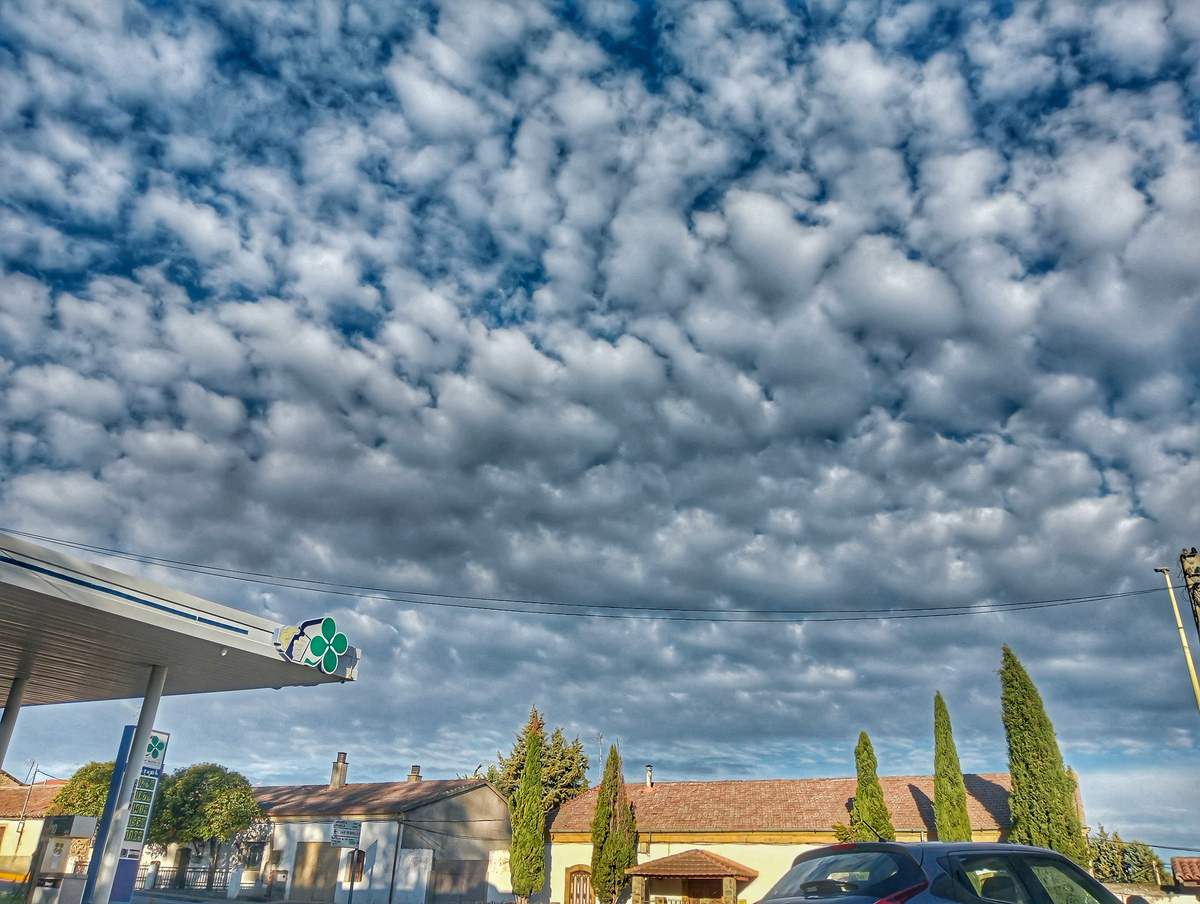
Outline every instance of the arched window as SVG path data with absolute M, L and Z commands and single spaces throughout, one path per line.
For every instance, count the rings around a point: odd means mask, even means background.
M 591 883 L 591 871 L 589 866 L 580 865 L 566 869 L 566 904 L 597 904 Z

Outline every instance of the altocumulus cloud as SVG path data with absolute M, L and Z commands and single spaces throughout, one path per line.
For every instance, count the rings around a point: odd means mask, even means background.
M 363 2 L 156 4 L 11 0 L 0 8 L 0 402 L 4 526 L 143 554 L 316 579 L 418 591 L 636 607 L 831 611 L 1047 599 L 1148 588 L 1181 545 L 1200 543 L 1196 315 L 1200 277 L 1200 13 L 1187 2 L 640 3 Z M 229 762 L 259 781 L 319 780 L 336 748 L 350 748 L 359 778 L 395 777 L 412 761 L 434 776 L 468 772 L 506 744 L 531 703 L 590 742 L 600 733 L 668 778 L 848 774 L 856 733 L 870 731 L 886 772 L 929 771 L 933 690 L 946 694 L 968 771 L 1005 767 L 995 671 L 1002 642 L 1013 644 L 1043 691 L 1094 821 L 1176 845 L 1200 831 L 1194 812 L 1156 821 L 1162 787 L 1190 783 L 1200 731 L 1163 594 L 1056 609 L 935 619 L 741 625 L 523 615 L 311 594 L 120 562 L 153 578 L 284 620 L 330 611 L 367 653 L 358 687 L 168 701 L 173 758 Z M 23 715 L 13 754 L 71 767 L 111 753 L 127 704 Z

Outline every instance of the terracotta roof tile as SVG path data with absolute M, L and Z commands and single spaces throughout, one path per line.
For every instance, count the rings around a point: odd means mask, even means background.
M 686 782 L 662 782 L 648 789 L 644 783 L 626 783 L 626 790 L 635 813 L 639 832 L 802 831 L 827 831 L 835 823 L 849 824 L 849 802 L 856 792 L 855 778 Z M 896 830 L 934 830 L 933 776 L 880 777 L 885 797 Z M 1006 773 L 964 775 L 968 798 L 968 812 L 973 829 L 989 830 L 1010 828 L 1010 776 Z M 550 832 L 588 832 L 595 805 L 596 789 L 592 789 L 547 815 L 547 827 Z
M 757 878 L 758 872 L 734 861 L 711 852 L 694 849 L 650 861 L 626 870 L 626 874 L 658 878 L 673 877 L 700 878 L 715 878 L 732 877 L 746 881 Z
M 1171 871 L 1178 882 L 1200 883 L 1200 857 L 1171 857 Z
M 62 781 L 49 784 L 39 784 L 32 787 L 24 785 L 0 787 L 0 818 L 19 818 L 23 815 L 30 818 L 44 818 L 54 798 L 61 789 Z
M 265 815 L 274 817 L 293 816 L 386 815 L 402 813 L 437 798 L 487 785 L 485 781 L 477 779 L 427 780 L 418 782 L 352 783 L 332 791 L 325 785 L 263 786 L 254 789 L 255 796 Z

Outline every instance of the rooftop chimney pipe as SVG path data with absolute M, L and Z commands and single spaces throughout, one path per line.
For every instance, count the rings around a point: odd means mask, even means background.
M 420 765 L 413 765 L 407 779 L 408 782 L 418 782 L 422 781 L 422 777 L 420 773 Z
M 329 790 L 336 790 L 345 787 L 347 776 L 347 756 L 346 752 L 338 752 L 336 761 L 333 764 L 330 782 L 329 786 Z
M 652 772 L 652 765 L 647 763 L 646 770 L 646 785 L 647 789 L 652 789 L 653 785 Z

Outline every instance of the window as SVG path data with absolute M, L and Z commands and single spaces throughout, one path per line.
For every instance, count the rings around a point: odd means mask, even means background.
M 970 855 L 959 858 L 959 864 L 962 868 L 973 892 L 978 896 L 987 900 L 1005 902 L 1005 904 L 1030 904 L 1030 899 L 1016 870 L 1006 857 L 993 855 Z
M 1026 862 L 1038 881 L 1055 904 L 1111 904 L 1112 897 L 1092 879 L 1085 874 L 1069 865 L 1055 860 L 1036 858 L 1029 858 Z
M 814 898 L 828 898 L 851 894 L 881 898 L 923 882 L 925 877 L 920 868 L 909 855 L 897 852 L 876 850 L 822 853 L 817 856 L 797 862 L 767 894 L 764 899 L 797 897 Z

